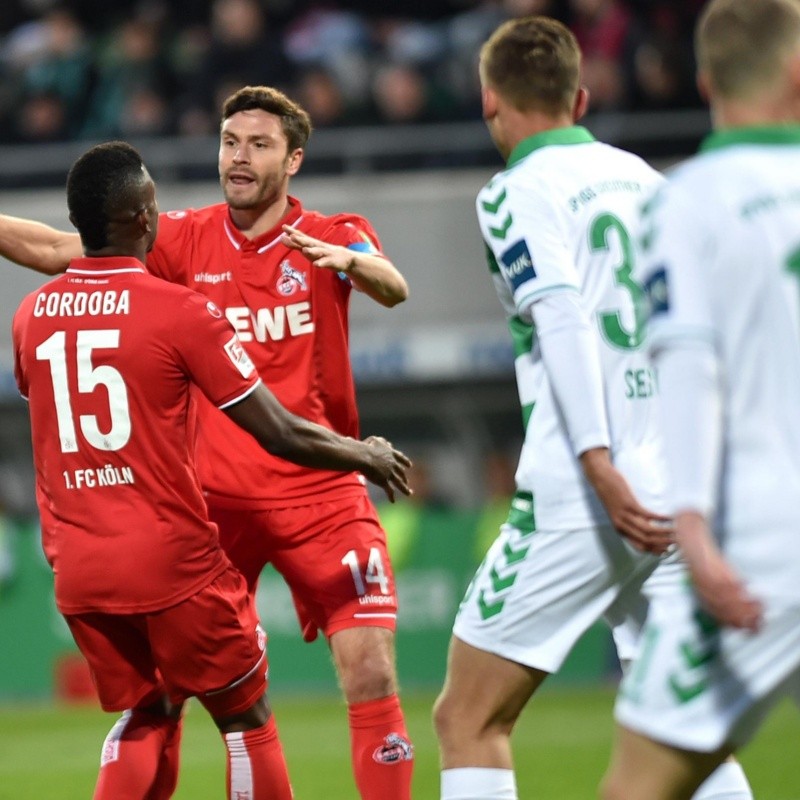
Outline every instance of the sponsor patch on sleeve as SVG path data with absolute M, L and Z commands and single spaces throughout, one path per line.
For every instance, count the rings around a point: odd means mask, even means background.
M 224 349 L 233 364 L 245 378 L 250 377 L 255 370 L 255 366 L 238 338 L 235 334 L 224 346 Z
M 665 266 L 659 266 L 653 273 L 645 283 L 643 288 L 646 296 L 646 310 L 648 316 L 654 316 L 665 313 L 669 310 L 669 287 L 666 268 Z
M 515 290 L 528 281 L 536 277 L 536 273 L 532 259 L 525 240 L 521 239 L 506 250 L 500 257 L 500 268 L 502 272 L 512 285 Z

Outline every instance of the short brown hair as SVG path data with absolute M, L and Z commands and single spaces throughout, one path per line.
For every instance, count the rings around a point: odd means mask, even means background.
M 262 86 L 245 86 L 232 94 L 223 102 L 222 117 L 223 122 L 238 112 L 249 110 L 259 109 L 279 117 L 288 142 L 289 151 L 305 147 L 311 134 L 312 126 L 308 113 L 299 105 L 282 92 L 272 87 Z
M 778 80 L 787 57 L 794 52 L 800 52 L 800 2 L 796 0 L 712 0 L 704 10 L 698 22 L 695 37 L 695 46 L 699 69 L 706 73 L 714 91 L 724 98 L 736 98 L 747 97 L 768 87 Z
M 551 18 L 542 16 L 531 16 L 510 20 L 499 26 L 483 46 L 480 55 L 481 81 L 501 95 L 520 111 L 540 110 L 550 114 L 558 114 L 571 111 L 580 85 L 581 52 L 574 35 L 561 23 Z

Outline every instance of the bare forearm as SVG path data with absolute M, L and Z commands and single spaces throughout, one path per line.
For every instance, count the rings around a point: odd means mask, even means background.
M 353 253 L 351 264 L 346 272 L 358 289 L 379 303 L 387 307 L 391 307 L 405 301 L 408 296 L 408 285 L 402 275 L 389 260 L 384 257 L 363 253 Z
M 18 264 L 49 275 L 54 275 L 64 271 L 72 258 L 78 257 L 83 253 L 78 234 L 61 231 L 38 222 L 0 214 L 0 255 Z
M 356 440 L 341 436 L 328 429 L 292 414 L 280 405 L 271 393 L 263 385 L 241 402 L 224 410 L 231 419 L 252 435 L 262 447 L 272 454 L 306 467 L 346 471 L 366 469 L 370 464 L 371 450 L 368 445 Z
M 297 464 L 311 468 L 344 471 L 367 470 L 371 462 L 371 454 L 369 446 L 358 440 L 340 435 L 324 427 L 293 415 L 290 414 L 281 436 L 262 442 L 262 446 L 273 454 Z

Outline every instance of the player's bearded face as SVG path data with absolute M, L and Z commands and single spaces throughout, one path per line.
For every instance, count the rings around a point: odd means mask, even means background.
M 227 203 L 234 209 L 248 209 L 268 206 L 278 199 L 288 180 L 290 156 L 287 141 L 278 117 L 259 110 L 238 112 L 224 122 L 221 133 L 219 160 L 220 183 Z

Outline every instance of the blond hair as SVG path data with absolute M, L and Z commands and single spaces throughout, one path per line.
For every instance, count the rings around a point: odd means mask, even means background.
M 696 29 L 695 44 L 698 68 L 707 75 L 714 92 L 724 99 L 745 98 L 772 86 L 778 81 L 786 61 L 791 54 L 800 52 L 800 2 L 796 0 L 711 0 L 701 15 Z
M 482 82 L 502 96 L 520 111 L 536 110 L 555 115 L 571 112 L 580 84 L 580 71 L 581 53 L 574 35 L 558 21 L 544 16 L 531 16 L 510 20 L 500 26 L 483 45 L 480 54 L 480 70 Z

